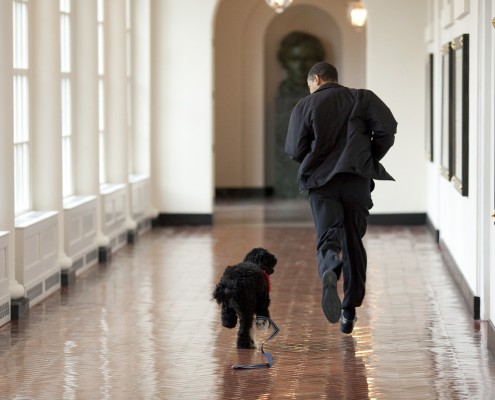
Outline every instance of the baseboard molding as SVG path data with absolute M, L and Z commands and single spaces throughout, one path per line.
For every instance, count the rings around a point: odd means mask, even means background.
M 495 356 L 495 328 L 492 322 L 489 320 L 490 321 L 486 321 L 487 347 L 488 349 L 491 354 Z
M 462 296 L 465 301 L 474 320 L 480 320 L 480 298 L 477 296 L 475 296 L 468 284 L 459 268 L 447 247 L 441 239 L 439 242 L 439 246 L 443 259 L 449 270 L 460 291 Z
M 112 247 L 111 245 L 109 246 L 100 246 L 98 249 L 98 262 L 100 263 L 104 263 L 110 261 L 112 256 Z
M 16 299 L 12 299 L 11 302 L 11 320 L 18 320 L 23 316 L 28 314 L 29 312 L 30 306 L 30 302 L 28 298 L 26 297 L 21 297 L 23 298 Z
M 439 243 L 440 239 L 440 231 L 437 229 L 435 227 L 428 215 L 426 217 L 426 225 L 428 229 L 432 235 L 436 243 Z
M 157 218 L 153 220 L 153 226 L 157 227 L 162 226 L 194 226 L 213 225 L 213 214 L 170 214 L 160 213 Z
M 213 214 L 170 214 L 160 213 L 157 218 L 152 221 L 152 225 L 155 227 L 164 226 L 190 226 L 213 225 Z M 368 223 L 371 225 L 426 225 L 426 213 L 411 213 L 409 214 L 370 214 Z
M 273 187 L 264 187 L 262 188 L 216 188 L 215 193 L 216 199 L 226 200 L 235 199 L 261 199 L 274 196 L 274 191 Z
M 389 226 L 394 225 L 426 225 L 426 213 L 402 213 L 400 214 L 370 214 L 367 222 L 371 225 L 385 225 Z
M 67 270 L 62 270 L 61 273 L 61 286 L 63 287 L 67 287 L 75 283 L 76 279 L 76 276 L 77 266 L 73 265 L 72 267 Z
M 127 243 L 130 244 L 135 244 L 135 243 L 137 239 L 138 233 L 137 234 L 137 229 L 131 229 L 127 231 Z

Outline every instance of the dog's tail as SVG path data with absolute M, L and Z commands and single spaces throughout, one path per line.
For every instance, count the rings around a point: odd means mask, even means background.
M 214 289 L 212 296 L 214 300 L 215 299 L 218 304 L 221 304 L 227 301 L 229 297 L 230 291 L 229 287 L 223 282 L 221 282 L 216 285 L 215 291 Z

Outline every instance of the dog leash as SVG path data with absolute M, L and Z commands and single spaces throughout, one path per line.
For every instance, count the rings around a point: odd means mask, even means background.
M 257 319 L 265 320 L 269 322 L 269 326 L 273 328 L 274 330 L 270 336 L 262 343 L 260 349 L 262 356 L 266 357 L 268 361 L 267 363 L 251 364 L 244 365 L 240 364 L 233 365 L 231 369 L 248 369 L 265 368 L 263 367 L 270 368 L 273 364 L 273 357 L 270 353 L 266 353 L 263 348 L 264 344 L 275 337 L 279 332 L 280 330 L 276 324 L 269 318 L 262 316 L 258 316 Z

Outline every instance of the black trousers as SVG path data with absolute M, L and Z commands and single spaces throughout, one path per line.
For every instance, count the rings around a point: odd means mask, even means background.
M 326 185 L 309 190 L 309 197 L 317 238 L 317 251 L 318 271 L 321 278 L 327 270 L 333 269 L 339 279 L 343 271 L 344 285 L 344 297 L 342 301 L 342 309 L 360 307 L 365 295 L 365 289 L 367 262 L 367 256 L 362 240 L 366 232 L 369 212 L 373 205 L 371 197 L 371 190 L 372 180 L 349 173 L 335 175 Z

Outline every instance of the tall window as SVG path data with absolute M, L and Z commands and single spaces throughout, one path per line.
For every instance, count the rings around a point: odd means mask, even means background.
M 72 103 L 71 66 L 71 0 L 60 0 L 60 9 L 61 17 L 60 21 L 61 53 L 61 116 L 62 138 L 63 192 L 64 197 L 74 194 L 73 168 L 72 165 Z
M 126 63 L 127 85 L 127 127 L 128 143 L 129 155 L 128 159 L 131 161 L 128 164 L 129 174 L 133 173 L 135 169 L 134 166 L 134 159 L 132 149 L 132 102 L 132 66 L 131 62 L 132 40 L 131 4 L 131 0 L 126 0 Z
M 29 157 L 30 149 L 29 102 L 29 81 L 28 77 L 29 69 L 29 53 L 28 0 L 13 0 L 13 101 L 14 123 L 13 139 L 14 145 L 15 212 L 17 216 L 31 208 L 31 187 L 30 182 L 31 178 Z
M 105 99 L 104 76 L 105 69 L 104 62 L 104 0 L 97 0 L 97 11 L 98 33 L 98 92 L 99 114 L 99 147 L 100 151 L 99 158 L 99 177 L 100 183 L 106 183 L 105 154 Z

